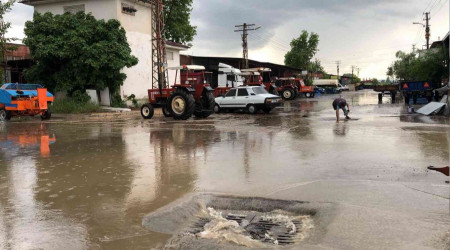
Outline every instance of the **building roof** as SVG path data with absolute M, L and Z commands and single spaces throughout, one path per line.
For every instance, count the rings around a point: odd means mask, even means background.
M 450 32 L 448 32 L 444 38 L 440 41 L 436 41 L 431 44 L 430 48 L 437 48 L 442 46 L 442 43 L 444 43 L 448 48 L 449 44 L 449 36 Z
M 33 6 L 38 5 L 52 3 L 60 2 L 64 2 L 75 1 L 73 0 L 20 0 L 19 2 L 23 4 L 29 5 Z M 136 4 L 144 5 L 149 6 L 147 5 L 151 4 L 152 0 L 138 0 L 140 1 L 136 1 L 135 0 Z
M 287 69 L 294 71 L 302 71 L 302 69 L 297 68 L 279 64 L 277 64 L 269 62 L 263 62 L 250 59 L 249 58 L 249 63 L 255 65 L 263 66 L 268 68 L 279 67 Z M 203 58 L 204 59 L 214 59 L 218 60 L 235 61 L 240 61 L 244 60 L 242 58 L 230 57 L 218 57 L 198 56 L 191 56 L 194 58 L 199 59 Z
M 181 50 L 189 49 L 190 48 L 189 46 L 178 43 L 172 41 L 166 40 L 166 47 L 169 48 Z

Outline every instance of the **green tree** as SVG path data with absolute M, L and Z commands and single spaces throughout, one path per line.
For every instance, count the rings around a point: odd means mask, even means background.
M 2 59 L 3 64 L 2 62 L 1 68 L 5 66 L 6 61 L 5 56 L 6 51 L 11 51 L 16 49 L 16 47 L 12 46 L 7 46 L 7 43 L 11 42 L 16 40 L 16 38 L 8 38 L 7 39 L 6 34 L 8 30 L 11 26 L 11 22 L 5 22 L 4 20 L 4 16 L 10 11 L 12 7 L 15 2 L 15 0 L 9 0 L 5 2 L 0 2 L 0 56 Z M 2 81 L 6 81 L 4 73 L 4 68 L 0 69 L 0 79 L 2 79 Z
M 309 69 L 309 64 L 315 53 L 316 55 L 319 42 L 319 35 L 311 31 L 310 35 L 306 30 L 303 30 L 301 34 L 298 38 L 292 40 L 290 44 L 291 50 L 285 54 L 285 65 L 298 68 L 305 69 Z
M 316 59 L 312 62 L 311 61 L 310 68 L 309 66 L 311 72 L 315 73 L 319 73 L 326 74 L 326 73 L 322 65 L 321 64 L 320 60 Z
M 423 51 L 418 54 L 416 53 L 406 53 L 399 50 L 396 54 L 397 60 L 388 68 L 387 75 L 400 80 L 413 81 L 429 81 L 437 83 L 443 79 L 448 77 L 448 54 L 444 48 L 437 48 Z
M 192 0 L 163 0 L 165 21 L 165 29 L 164 34 L 166 39 L 175 42 L 185 44 L 191 42 L 196 34 L 196 26 L 192 26 L 190 23 L 190 16 L 192 9 Z
M 380 83 L 377 78 L 372 78 L 371 81 L 374 85 L 379 85 Z
M 30 49 L 32 58 L 35 62 L 34 66 L 24 72 L 26 80 L 43 84 L 53 91 L 68 91 L 72 93 L 77 90 L 83 91 L 87 88 L 103 89 L 108 87 L 113 94 L 127 77 L 121 70 L 125 67 L 130 67 L 137 64 L 137 58 L 131 55 L 131 50 L 126 38 L 125 31 L 117 20 L 97 20 L 90 14 L 79 13 L 73 14 L 54 15 L 50 13 L 40 14 L 36 12 L 32 21 L 26 22 L 25 27 L 26 38 L 24 42 Z

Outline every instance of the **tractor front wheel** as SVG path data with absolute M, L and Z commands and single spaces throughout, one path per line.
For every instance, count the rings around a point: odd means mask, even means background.
M 206 118 L 213 114 L 215 110 L 215 104 L 216 106 L 214 95 L 212 91 L 208 91 L 208 92 L 205 91 L 202 95 L 201 101 L 196 104 L 196 110 L 194 111 L 194 115 L 198 118 Z
M 177 88 L 172 94 L 169 99 L 168 103 L 170 106 L 170 111 L 172 115 L 172 117 L 176 120 L 186 120 L 190 118 L 194 112 L 195 110 L 195 100 L 192 94 L 182 89 Z
M 41 120 L 50 120 L 51 116 L 51 113 L 50 109 L 47 109 L 41 116 Z
M 11 119 L 11 112 L 3 108 L 1 109 L 0 110 L 0 121 L 7 121 Z
M 151 119 L 153 117 L 154 113 L 154 109 L 152 105 L 150 104 L 144 104 L 141 108 L 141 116 L 145 119 Z

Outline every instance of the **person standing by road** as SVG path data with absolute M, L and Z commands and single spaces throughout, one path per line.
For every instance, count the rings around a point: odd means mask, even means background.
M 337 98 L 333 101 L 332 105 L 336 113 L 337 122 L 341 121 L 340 120 L 340 115 L 339 110 L 342 109 L 344 113 L 346 119 L 350 119 L 350 117 L 348 115 L 350 111 L 350 108 L 348 104 L 344 98 L 340 97 L 341 98 Z

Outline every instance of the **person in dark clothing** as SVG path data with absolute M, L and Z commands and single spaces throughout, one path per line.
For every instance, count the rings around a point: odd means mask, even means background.
M 339 122 L 340 118 L 339 109 L 342 109 L 344 113 L 346 119 L 350 119 L 350 117 L 348 115 L 350 111 L 350 108 L 348 104 L 345 99 L 344 99 L 340 97 L 334 100 L 332 105 L 336 113 L 337 122 Z

